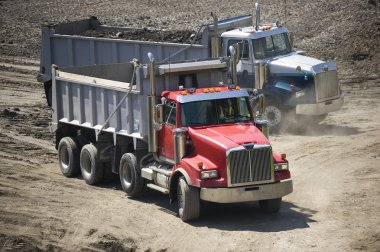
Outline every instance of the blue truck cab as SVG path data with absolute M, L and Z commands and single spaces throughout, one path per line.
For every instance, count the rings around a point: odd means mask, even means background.
M 342 107 L 344 100 L 344 96 L 340 89 L 337 74 L 336 64 L 332 62 L 326 62 L 310 57 L 304 55 L 304 51 L 293 52 L 289 37 L 289 31 L 278 22 L 274 24 L 265 24 L 234 29 L 221 33 L 221 40 L 223 56 L 230 56 L 229 50 L 230 46 L 238 46 L 237 79 L 237 83 L 242 87 L 252 90 L 257 89 L 265 95 L 266 101 L 265 116 L 270 127 L 277 127 L 282 124 L 286 116 L 290 115 L 295 115 L 299 117 L 305 116 L 316 121 L 324 119 L 328 113 L 338 110 Z

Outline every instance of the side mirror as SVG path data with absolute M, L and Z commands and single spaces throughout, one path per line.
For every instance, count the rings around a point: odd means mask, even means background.
M 159 104 L 155 106 L 155 123 L 159 124 L 163 124 L 164 104 Z
M 265 112 L 265 97 L 263 94 L 259 94 L 256 89 L 255 89 L 253 93 L 252 98 L 250 98 L 250 103 L 253 113 L 255 113 L 257 117 L 259 117 L 261 118 Z

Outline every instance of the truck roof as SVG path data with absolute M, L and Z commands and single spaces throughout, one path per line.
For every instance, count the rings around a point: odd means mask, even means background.
M 190 90 L 192 89 L 186 89 L 175 91 L 164 91 L 161 95 L 171 100 L 175 100 L 181 103 L 185 103 L 197 101 L 222 99 L 238 97 L 247 97 L 249 96 L 248 92 L 244 89 L 240 89 L 240 87 L 233 84 L 234 88 L 229 88 L 228 86 L 201 88 Z
M 258 30 L 257 32 L 253 26 L 235 29 L 228 31 L 225 32 L 221 34 L 221 37 L 237 38 L 248 39 L 256 39 L 282 33 L 288 33 L 287 29 L 283 27 L 278 27 L 274 24 L 270 24 L 266 25 L 260 25 Z

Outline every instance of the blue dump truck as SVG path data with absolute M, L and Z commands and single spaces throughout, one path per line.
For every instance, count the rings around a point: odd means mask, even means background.
M 286 122 L 286 118 L 298 119 L 302 118 L 316 122 L 323 120 L 329 112 L 337 111 L 343 106 L 344 96 L 340 89 L 337 74 L 337 68 L 335 63 L 322 61 L 305 55 L 305 51 L 293 51 L 289 31 L 279 23 L 261 24 L 259 4 L 256 4 L 256 11 L 252 15 L 248 15 L 219 20 L 215 14 L 211 12 L 214 22 L 203 26 L 199 30 L 191 39 L 188 44 L 119 39 L 117 35 L 111 38 L 92 36 L 85 36 L 86 31 L 120 34 L 137 29 L 131 28 L 102 25 L 96 17 L 74 22 L 47 26 L 42 27 L 42 42 L 40 72 L 37 79 L 44 84 L 47 100 L 51 105 L 51 65 L 55 64 L 64 67 L 120 63 L 130 62 L 133 58 L 137 58 L 143 63 L 148 63 L 147 53 L 151 52 L 155 55 L 158 62 L 163 63 L 172 61 L 216 58 L 230 56 L 230 47 L 234 46 L 236 50 L 235 62 L 237 66 L 237 82 L 250 93 L 257 90 L 266 96 L 266 107 L 264 115 L 268 121 L 270 127 L 277 128 Z M 185 88 L 188 83 L 197 83 L 196 76 L 192 75 L 184 75 L 181 79 Z

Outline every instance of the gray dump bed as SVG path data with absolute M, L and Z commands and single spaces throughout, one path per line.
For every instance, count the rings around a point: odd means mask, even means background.
M 136 30 L 135 28 L 117 27 L 102 25 L 96 17 L 92 17 L 84 20 L 42 27 L 42 41 L 40 65 L 40 71 L 37 80 L 44 83 L 51 81 L 51 65 L 54 64 L 63 67 L 70 67 L 91 65 L 98 64 L 109 64 L 130 62 L 133 58 L 137 58 L 143 63 L 148 63 L 147 52 L 153 53 L 159 62 L 170 57 L 170 61 L 174 61 L 198 59 L 206 59 L 210 58 L 210 52 L 209 47 L 211 34 L 214 28 L 212 24 L 206 25 L 201 34 L 199 33 L 197 37 L 201 37 L 201 44 L 187 44 L 133 40 L 129 40 L 114 38 L 87 37 L 82 35 L 89 31 L 98 32 L 121 32 L 125 31 Z M 242 27 L 251 24 L 251 16 L 247 15 L 227 19 L 219 21 L 218 30 L 219 35 L 224 31 L 238 27 Z
M 52 75 L 53 115 L 52 131 L 56 130 L 59 123 L 66 123 L 72 125 L 106 131 L 131 137 L 146 140 L 148 135 L 148 97 L 150 90 L 150 83 L 147 65 L 140 65 L 136 67 L 131 63 L 124 63 L 120 64 L 99 65 L 71 68 L 53 69 Z M 193 87 L 205 87 L 214 86 L 221 82 L 227 82 L 226 73 L 228 66 L 227 62 L 220 60 L 210 60 L 206 61 L 156 65 L 156 95 L 158 99 L 163 90 L 178 90 L 181 80 L 185 76 L 192 76 L 197 83 L 193 83 Z M 126 93 L 130 93 L 125 100 L 121 102 Z M 136 75 L 132 84 L 132 77 L 134 72 Z M 120 102 L 120 108 L 116 109 Z
M 44 82 L 51 80 L 51 65 L 54 64 L 63 67 L 69 67 L 99 64 L 126 63 L 130 61 L 134 58 L 138 58 L 145 63 L 149 62 L 146 53 L 151 52 L 155 55 L 157 59 L 164 59 L 171 56 L 171 60 L 175 61 L 191 59 L 208 59 L 207 47 L 201 45 L 179 44 L 175 43 L 157 42 L 130 40 L 111 38 L 103 38 L 82 36 L 83 32 L 94 30 L 100 31 L 117 30 L 121 31 L 130 29 L 132 28 L 112 27 L 101 25 L 95 17 L 85 20 L 51 26 L 46 26 L 42 28 L 42 46 L 41 51 L 40 74 L 37 81 Z M 186 48 L 187 49 L 175 56 L 175 53 Z

